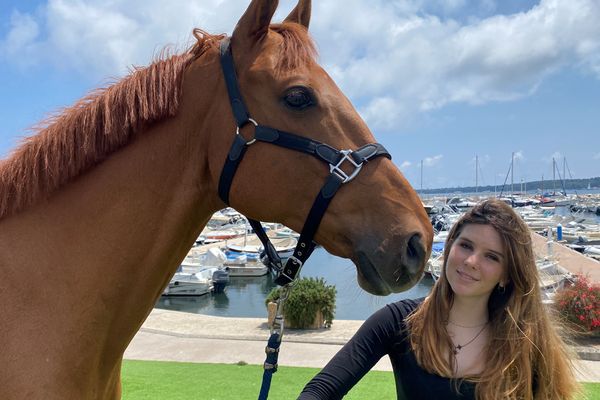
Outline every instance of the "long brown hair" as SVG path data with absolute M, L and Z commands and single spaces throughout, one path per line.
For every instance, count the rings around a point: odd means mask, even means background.
M 453 377 L 454 358 L 449 356 L 452 345 L 445 323 L 453 303 L 453 293 L 445 274 L 446 264 L 451 247 L 466 224 L 483 224 L 492 226 L 501 236 L 506 259 L 509 281 L 503 291 L 496 287 L 488 301 L 490 339 L 486 349 L 486 367 L 481 375 L 465 378 L 476 383 L 476 399 L 570 399 L 579 391 L 567 350 L 542 302 L 539 280 L 529 229 L 522 219 L 504 202 L 492 198 L 480 203 L 461 217 L 449 233 L 444 252 L 444 263 L 441 276 L 424 302 L 407 320 L 410 333 L 410 342 L 419 365 L 429 372 L 444 376 Z

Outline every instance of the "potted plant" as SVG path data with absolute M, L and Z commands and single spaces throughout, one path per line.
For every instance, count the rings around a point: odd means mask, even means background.
M 325 327 L 330 327 L 334 317 L 336 289 L 334 285 L 327 285 L 323 278 L 299 278 L 292 287 L 288 296 L 284 303 L 284 308 L 283 312 L 285 321 L 285 326 L 290 328 L 305 329 L 317 329 Z M 278 300 L 281 294 L 281 288 L 275 288 L 270 292 L 265 301 L 266 306 Z

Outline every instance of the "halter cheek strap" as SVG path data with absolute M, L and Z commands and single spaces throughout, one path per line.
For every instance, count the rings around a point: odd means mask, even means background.
M 353 180 L 370 159 L 382 156 L 391 159 L 389 152 L 379 143 L 367 144 L 356 150 L 338 150 L 326 144 L 301 136 L 259 124 L 251 118 L 242 98 L 237 79 L 229 37 L 220 42 L 220 55 L 222 68 L 233 114 L 237 125 L 235 137 L 225 161 L 219 182 L 218 194 L 223 201 L 229 205 L 229 193 L 236 171 L 248 148 L 257 141 L 268 143 L 308 154 L 328 164 L 330 173 L 318 194 L 307 217 L 294 252 L 284 265 L 265 232 L 260 222 L 249 218 L 248 221 L 263 244 L 264 250 L 262 260 L 274 273 L 276 283 L 283 286 L 292 282 L 297 276 L 302 266 L 314 249 L 316 244 L 313 240 L 322 218 L 335 194 L 342 185 Z M 255 127 L 254 139 L 247 141 L 240 133 L 240 128 L 250 123 Z M 346 173 L 341 167 L 349 162 L 352 172 Z

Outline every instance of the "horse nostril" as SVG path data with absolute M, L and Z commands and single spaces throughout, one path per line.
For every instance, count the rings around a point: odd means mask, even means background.
M 406 264 L 412 269 L 414 273 L 418 273 L 421 267 L 423 266 L 426 253 L 425 248 L 422 242 L 421 235 L 417 233 L 412 235 L 408 241 L 406 251 Z

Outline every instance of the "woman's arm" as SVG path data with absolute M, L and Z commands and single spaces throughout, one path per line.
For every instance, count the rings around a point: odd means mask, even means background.
M 350 340 L 332 359 L 305 387 L 298 400 L 333 399 L 341 399 L 388 351 L 390 341 L 401 331 L 398 317 L 390 306 L 386 306 L 375 313 L 367 320 Z

